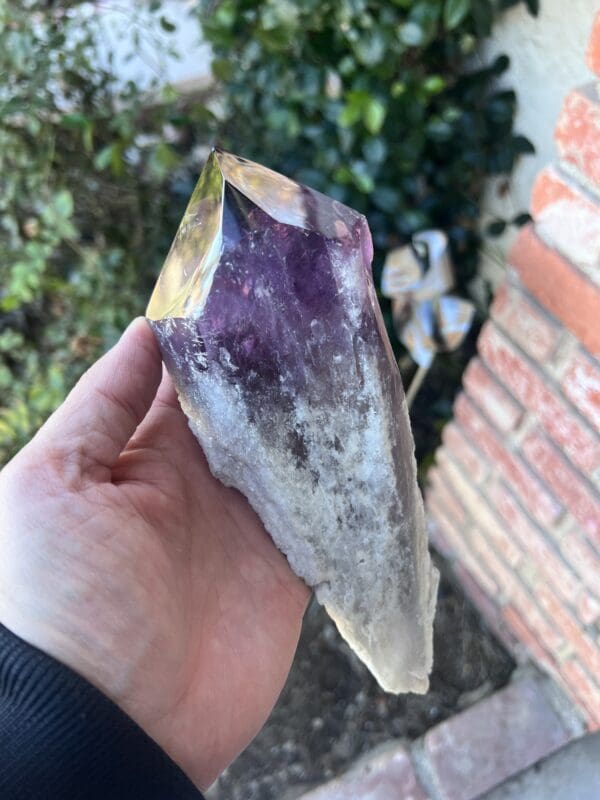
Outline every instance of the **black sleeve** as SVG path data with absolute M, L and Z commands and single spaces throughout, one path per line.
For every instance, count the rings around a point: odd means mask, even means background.
M 202 796 L 180 769 L 139 726 L 99 691 L 70 669 L 22 640 L 0 624 L 0 799 L 8 800 L 202 800 Z

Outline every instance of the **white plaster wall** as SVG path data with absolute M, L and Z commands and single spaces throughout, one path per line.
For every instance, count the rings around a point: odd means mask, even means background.
M 98 0 L 78 6 L 73 13 L 93 16 L 100 27 L 101 57 L 104 62 L 109 52 L 113 54 L 113 70 L 122 84 L 131 80 L 144 90 L 149 88 L 154 80 L 160 85 L 169 83 L 192 88 L 199 85 L 206 85 L 210 80 L 211 51 L 209 46 L 203 41 L 199 24 L 187 15 L 191 3 L 184 0 L 169 0 L 163 4 L 160 14 L 151 14 L 147 9 L 146 0 L 135 2 L 128 0 Z M 159 23 L 160 15 L 176 26 L 175 32 L 169 33 L 162 30 Z M 132 33 L 137 30 L 139 37 L 139 45 L 132 48 Z
M 536 147 L 536 155 L 523 157 L 512 177 L 509 191 L 503 198 L 498 195 L 498 181 L 491 181 L 483 203 L 486 220 L 498 216 L 505 218 L 528 209 L 531 190 L 536 174 L 555 157 L 553 134 L 563 99 L 570 89 L 594 80 L 585 65 L 585 53 L 594 15 L 600 8 L 600 0 L 541 0 L 540 14 L 534 19 L 521 4 L 506 12 L 495 26 L 493 37 L 483 49 L 481 58 L 488 62 L 501 53 L 505 53 L 511 58 L 511 66 L 503 78 L 502 84 L 517 90 L 518 108 L 515 130 L 529 138 Z M 484 247 L 484 272 L 495 283 L 500 276 L 505 253 L 516 233 L 512 231 L 498 240 L 489 240 Z

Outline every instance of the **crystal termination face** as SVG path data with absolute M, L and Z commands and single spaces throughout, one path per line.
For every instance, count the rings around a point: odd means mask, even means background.
M 365 217 L 342 204 L 252 162 L 216 150 L 211 153 L 180 226 L 148 306 L 147 314 L 191 427 L 202 446 L 214 476 L 244 493 L 295 572 L 311 586 L 347 641 L 388 692 L 426 692 L 432 660 L 432 628 L 438 577 L 429 560 L 423 508 L 416 481 L 414 447 L 399 373 L 385 330 L 371 276 L 372 243 Z

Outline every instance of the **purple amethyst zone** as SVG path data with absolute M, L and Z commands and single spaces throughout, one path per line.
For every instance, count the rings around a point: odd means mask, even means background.
M 276 221 L 231 186 L 226 185 L 224 195 L 222 254 L 203 313 L 195 321 L 198 337 L 193 345 L 202 347 L 209 361 L 218 361 L 223 347 L 240 371 L 236 377 L 250 391 L 280 399 L 280 376 L 284 374 L 292 378 L 295 389 L 304 391 L 313 382 L 314 365 L 331 374 L 332 357 L 337 348 L 352 350 L 352 342 L 344 326 L 345 312 L 331 269 L 328 241 L 319 231 L 293 227 Z M 342 257 L 360 245 L 361 233 L 365 235 L 364 218 L 353 219 L 353 231 L 337 242 Z M 310 343 L 319 339 L 319 360 L 311 358 Z M 364 335 L 372 338 L 373 326 L 365 319 Z M 179 347 L 185 348 L 189 331 L 187 327 Z M 367 229 L 367 246 L 370 253 L 371 244 Z M 313 388 L 327 388 L 325 382 Z
M 169 322 L 168 344 L 162 334 L 163 321 L 152 321 L 169 372 L 176 372 L 179 364 L 187 365 L 182 379 L 193 385 L 197 370 L 208 370 L 210 364 L 220 364 L 231 383 L 241 388 L 254 423 L 271 428 L 272 413 L 289 408 L 299 395 L 336 415 L 342 390 L 348 389 L 350 369 L 357 387 L 364 381 L 359 354 L 368 349 L 376 356 L 382 371 L 383 389 L 393 405 L 402 403 L 403 394 L 398 370 L 389 368 L 390 356 L 388 340 L 382 336 L 383 324 L 369 269 L 372 251 L 371 238 L 363 217 L 356 215 L 351 233 L 333 243 L 319 232 L 278 223 L 231 186 L 225 185 L 222 254 L 203 313 L 197 319 Z M 360 322 L 349 324 L 347 307 L 332 273 L 330 247 L 337 246 L 341 260 L 362 249 L 369 257 L 357 266 L 364 270 L 369 302 L 360 312 Z M 271 429 L 269 436 L 275 444 L 292 450 L 297 457 L 298 468 L 310 469 L 302 431 L 297 425 Z M 396 470 L 399 494 L 409 497 L 406 470 Z M 398 454 L 405 446 L 412 447 L 412 436 L 406 424 L 397 442 Z M 409 571 L 402 582 L 402 591 L 410 595 L 413 575 Z M 332 440 L 331 447 L 341 448 L 344 443 Z M 198 352 L 204 355 L 203 364 L 197 361 Z M 361 490 L 360 481 L 354 481 L 356 489 Z M 306 199 L 309 204 L 312 194 L 307 191 Z M 342 357 L 344 368 L 336 367 Z M 389 510 L 399 515 L 399 508 Z

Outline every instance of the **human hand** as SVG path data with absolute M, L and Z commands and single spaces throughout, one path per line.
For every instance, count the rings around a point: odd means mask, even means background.
M 212 478 L 200 447 L 190 432 L 168 376 L 161 377 L 161 359 L 153 336 L 145 320 L 135 320 L 118 343 L 84 375 L 63 404 L 22 451 L 0 473 L 0 621 L 19 636 L 74 669 L 100 689 L 136 721 L 201 788 L 206 788 L 261 728 L 278 697 L 291 664 L 310 591 L 293 573 L 243 496 Z

